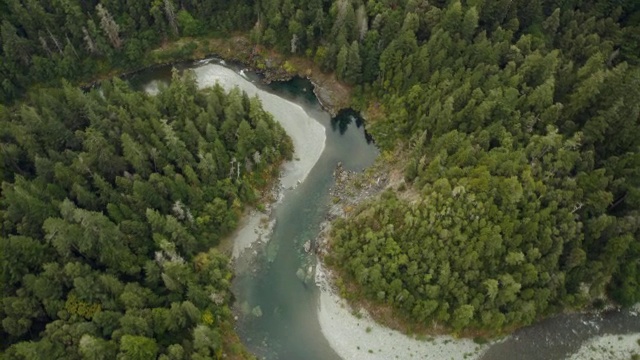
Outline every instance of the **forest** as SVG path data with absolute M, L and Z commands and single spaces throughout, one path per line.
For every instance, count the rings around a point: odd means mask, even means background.
M 190 79 L 178 80 L 155 99 L 132 91 L 118 79 L 103 84 L 100 89 L 84 93 L 73 86 L 115 69 L 134 69 L 144 64 L 147 51 L 180 39 L 246 34 L 254 44 L 294 56 L 304 56 L 354 88 L 354 105 L 368 116 L 367 127 L 382 151 L 401 151 L 406 184 L 364 204 L 334 226 L 329 262 L 368 299 L 391 307 L 402 317 L 425 325 L 436 324 L 458 333 L 473 331 L 501 333 L 557 311 L 601 306 L 611 301 L 626 306 L 640 301 L 640 113 L 640 3 L 633 0 L 362 0 L 150 1 L 5 0 L 0 5 L 0 106 L 0 171 L 3 183 L 0 204 L 3 291 L 1 339 L 10 358 L 34 358 L 34 354 L 66 354 L 71 358 L 100 358 L 100 353 L 145 359 L 150 353 L 168 358 L 211 357 L 228 350 L 230 268 L 211 246 L 234 227 L 242 206 L 256 202 L 258 190 L 272 177 L 279 162 L 291 156 L 291 142 L 254 99 L 216 88 L 200 94 Z
M 410 190 L 419 196 L 403 196 L 402 191 L 390 192 L 363 205 L 333 229 L 332 261 L 369 299 L 392 307 L 402 317 L 423 324 L 436 324 L 460 334 L 479 332 L 494 334 L 525 325 L 553 312 L 615 302 L 626 306 L 640 301 L 640 116 L 640 77 L 638 44 L 640 8 L 632 2 L 601 2 L 593 4 L 564 2 L 448 2 L 441 7 L 407 2 L 405 9 L 381 10 L 361 41 L 349 36 L 336 57 L 336 72 L 351 83 L 365 82 L 360 88 L 363 106 L 385 115 L 368 126 L 381 148 L 401 147 L 405 150 L 404 174 Z M 370 36 L 375 44 L 388 44 L 370 53 Z
M 148 51 L 168 42 L 184 37 L 220 35 L 232 29 L 243 29 L 251 26 L 252 10 L 248 1 L 230 1 L 222 0 L 192 1 L 154 0 L 130 1 L 108 0 L 104 1 L 54 0 L 3 0 L 0 4 L 0 101 L 13 101 L 35 86 L 59 86 L 62 78 L 74 82 L 95 80 L 96 76 L 116 71 L 135 70 L 148 64 L 147 59 Z M 177 58 L 194 50 L 193 45 L 189 44 L 178 50 Z
M 278 173 L 279 164 L 292 156 L 292 143 L 283 130 L 262 108 L 259 101 L 236 90 L 227 93 L 219 86 L 203 92 L 197 90 L 193 77 L 180 77 L 175 72 L 172 84 L 153 97 L 132 90 L 117 78 L 86 94 L 71 85 L 38 91 L 13 109 L 1 108 L 0 115 L 2 147 L 2 262 L 3 296 L 0 311 L 2 322 L 1 338 L 7 359 L 68 358 L 103 359 L 119 358 L 138 359 L 192 359 L 219 358 L 224 353 L 243 355 L 243 350 L 233 332 L 230 286 L 232 274 L 227 258 L 213 248 L 224 235 L 234 229 L 245 205 L 256 205 L 260 193 Z

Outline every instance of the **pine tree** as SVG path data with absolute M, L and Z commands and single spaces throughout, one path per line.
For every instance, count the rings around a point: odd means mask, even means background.
M 343 75 L 343 79 L 348 83 L 352 84 L 356 84 L 360 82 L 362 77 L 362 63 L 360 55 L 360 51 L 359 46 L 357 41 L 353 41 L 349 48 L 344 71 Z
M 172 0 L 163 0 L 164 8 L 165 15 L 170 26 L 173 34 L 174 36 L 178 36 L 179 32 L 178 33 L 177 19 L 174 7 Z
M 120 49 L 122 45 L 122 41 L 119 34 L 120 30 L 118 24 L 114 20 L 112 16 L 107 9 L 102 6 L 102 4 L 96 5 L 96 10 L 100 19 L 100 25 L 103 31 L 108 38 L 112 46 L 116 49 Z

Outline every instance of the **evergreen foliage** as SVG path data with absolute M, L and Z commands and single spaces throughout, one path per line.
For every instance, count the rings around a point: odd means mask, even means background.
M 41 0 L 7 0 L 0 3 L 0 101 L 14 100 L 35 84 L 59 85 L 61 77 L 70 80 L 83 80 L 114 68 L 133 69 L 142 65 L 146 52 L 168 41 L 183 37 L 227 33 L 233 30 L 251 28 L 253 21 L 252 1 L 222 1 L 218 0 L 198 1 L 154 0 L 126 1 L 96 1 L 62 0 L 53 2 Z
M 459 333 L 469 328 L 494 332 L 529 323 L 550 312 L 567 307 L 579 308 L 607 295 L 622 304 L 640 302 L 640 2 L 633 0 L 491 0 L 335 0 L 181 1 L 76 1 L 8 0 L 0 3 L 0 99 L 7 103 L 37 84 L 49 84 L 139 63 L 147 50 L 178 37 L 251 29 L 251 40 L 286 53 L 303 54 L 356 88 L 361 101 L 385 115 L 368 126 L 381 149 L 404 148 L 405 179 L 419 198 L 412 202 L 390 193 L 363 205 L 354 215 L 334 226 L 334 261 L 367 295 L 420 322 L 445 324 Z M 200 95 L 189 81 L 177 82 L 154 100 L 133 94 L 116 81 L 86 96 L 70 87 L 37 92 L 23 105 L 0 109 L 3 245 L 3 273 L 9 295 L 3 299 L 3 339 L 10 339 L 10 354 L 69 354 L 73 356 L 122 353 L 132 357 L 158 353 L 176 357 L 195 351 L 209 351 L 202 340 L 211 334 L 188 317 L 163 319 L 164 314 L 195 313 L 187 301 L 203 312 L 198 286 L 186 281 L 192 268 L 172 265 L 178 256 L 190 265 L 221 235 L 234 227 L 241 204 L 253 201 L 262 173 L 292 151 L 282 132 L 259 108 L 258 102 L 216 89 Z M 161 340 L 151 329 L 160 328 L 195 340 L 187 345 Z M 150 290 L 155 296 L 121 296 L 129 282 Z M 151 307 L 159 320 L 152 327 L 141 312 Z M 162 258 L 154 262 L 142 261 L 158 251 Z M 59 343 L 64 336 L 74 339 L 73 346 Z M 107 290 L 86 291 L 93 284 Z
M 605 4 L 558 7 L 552 2 L 470 2 L 451 1 L 441 5 L 423 2 L 397 2 L 395 8 L 380 0 L 365 3 L 374 27 L 366 33 L 360 48 L 379 53 L 375 80 L 363 69 L 362 99 L 378 103 L 387 117 L 375 121 L 368 129 L 384 150 L 402 146 L 407 154 L 404 178 L 420 196 L 413 201 L 403 200 L 391 192 L 368 202 L 334 227 L 331 260 L 371 299 L 389 305 L 408 318 L 423 324 L 439 323 L 457 332 L 479 330 L 494 333 L 533 322 L 539 317 L 565 307 L 580 308 L 607 295 L 625 306 L 640 301 L 640 154 L 640 71 L 636 56 L 628 56 L 637 45 L 629 36 L 637 30 L 640 6 L 632 2 L 621 2 L 616 8 Z M 346 81 L 345 44 L 337 57 L 337 74 Z M 378 48 L 368 45 L 366 38 L 379 36 Z M 367 66 L 372 55 L 365 52 L 361 66 Z
M 153 97 L 129 89 L 127 84 L 116 79 L 86 94 L 68 84 L 59 89 L 41 89 L 17 106 L 3 109 L 0 120 L 1 138 L 2 160 L 2 195 L 0 205 L 3 298 L 0 308 L 2 345 L 5 359 L 61 358 L 116 358 L 149 359 L 216 358 L 234 351 L 229 287 L 232 274 L 227 259 L 213 247 L 234 228 L 245 204 L 256 204 L 257 194 L 277 172 L 280 162 L 292 156 L 292 144 L 282 128 L 261 107 L 259 102 L 236 89 L 227 93 L 219 86 L 199 92 L 191 75 L 180 78 L 175 73 L 171 85 Z

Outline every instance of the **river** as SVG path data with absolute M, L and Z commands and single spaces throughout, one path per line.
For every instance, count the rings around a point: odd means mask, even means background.
M 259 76 L 245 71 L 238 65 L 228 65 L 216 59 L 174 65 L 180 70 L 193 69 L 200 85 L 211 85 L 217 80 L 226 88 L 237 86 L 251 95 L 259 95 L 265 109 L 273 114 L 293 137 L 297 159 L 285 166 L 282 191 L 271 215 L 270 240 L 263 246 L 255 246 L 235 260 L 237 270 L 233 286 L 236 298 L 237 330 L 246 346 L 260 358 L 289 360 L 300 359 L 339 359 L 338 351 L 342 357 L 364 359 L 411 358 L 480 358 L 489 360 L 516 359 L 531 360 L 568 358 L 594 337 L 609 334 L 617 335 L 606 346 L 637 346 L 640 354 L 640 345 L 634 344 L 640 329 L 640 318 L 631 310 L 600 315 L 561 315 L 520 330 L 502 341 L 484 347 L 473 344 L 469 341 L 443 340 L 438 346 L 449 347 L 451 351 L 436 353 L 435 343 L 412 339 L 386 330 L 368 340 L 369 345 L 389 348 L 371 350 L 351 342 L 350 331 L 327 332 L 325 323 L 323 333 L 318 317 L 320 292 L 311 273 L 317 259 L 303 250 L 305 242 L 316 238 L 330 202 L 329 194 L 333 181 L 333 171 L 339 161 L 349 170 L 362 170 L 373 163 L 378 154 L 377 148 L 371 143 L 356 113 L 343 112 L 333 119 L 323 110 L 312 92 L 313 88 L 309 81 L 298 78 L 287 82 L 263 84 Z M 143 71 L 132 76 L 129 81 L 136 87 L 153 93 L 159 84 L 169 81 L 172 67 L 166 66 Z M 400 339 L 419 344 L 410 353 L 387 345 L 403 343 Z M 343 321 L 360 325 L 367 322 L 346 312 Z M 345 335 L 347 344 L 338 345 L 342 339 L 336 338 Z M 332 326 L 340 326 L 341 319 L 334 319 Z M 245 231 L 257 233 L 255 229 L 245 226 Z M 617 336 L 634 333 L 635 338 Z M 362 327 L 360 339 L 367 338 Z M 615 343 L 615 339 L 627 342 L 622 345 Z

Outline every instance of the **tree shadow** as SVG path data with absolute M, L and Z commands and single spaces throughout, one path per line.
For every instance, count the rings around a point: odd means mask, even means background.
M 331 119 L 331 127 L 333 131 L 339 131 L 340 135 L 344 135 L 348 128 L 351 123 L 355 123 L 355 124 L 358 129 L 362 127 L 367 144 L 371 144 L 374 143 L 374 139 L 366 130 L 364 120 L 360 115 L 360 114 L 352 109 L 344 109 L 339 112 L 336 116 Z

